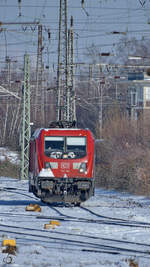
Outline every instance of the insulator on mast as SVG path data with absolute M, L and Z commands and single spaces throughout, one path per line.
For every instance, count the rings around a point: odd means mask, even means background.
M 51 38 L 51 33 L 49 28 L 48 30 L 48 38 L 49 42 Z
M 140 3 L 143 8 L 146 2 L 146 0 L 141 1 L 143 0 L 139 0 Z
M 89 14 L 86 10 L 84 6 L 84 2 L 85 4 L 84 0 L 81 0 L 81 4 L 82 8 L 87 16 L 89 16 Z
M 70 24 L 72 28 L 73 26 L 73 16 L 71 16 Z
M 83 9 L 84 7 L 84 0 L 81 0 L 81 3 Z
M 21 0 L 18 0 L 19 13 L 19 16 L 23 15 L 21 13 Z

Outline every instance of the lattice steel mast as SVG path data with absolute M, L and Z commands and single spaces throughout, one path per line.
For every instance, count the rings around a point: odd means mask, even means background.
M 67 123 L 67 122 L 70 123 L 76 120 L 75 109 L 75 94 L 73 90 L 74 86 L 73 77 L 73 28 L 72 30 L 73 22 L 73 17 L 72 19 L 72 23 L 69 37 L 68 35 L 67 14 L 67 0 L 60 0 L 59 21 L 59 30 L 58 51 L 58 56 L 57 77 L 57 88 L 56 109 L 56 116 L 57 122 L 63 121 Z M 70 40 L 67 39 L 70 38 Z
M 38 121 L 38 125 L 40 122 L 40 124 L 45 122 L 45 114 L 44 110 L 45 98 L 44 90 L 42 80 L 43 82 L 43 57 L 42 53 L 43 49 L 42 38 L 43 38 L 42 29 L 42 25 L 38 25 L 38 43 L 37 56 L 36 73 L 36 84 L 35 101 L 35 112 L 34 119 L 37 124 Z M 40 121 L 41 119 L 41 123 Z
M 76 122 L 76 104 L 75 102 L 76 98 L 75 93 L 74 76 L 74 40 L 73 23 L 73 18 L 71 15 L 70 25 L 70 29 L 68 31 L 68 59 L 69 83 L 69 97 L 70 99 L 68 108 L 69 114 L 69 120 L 73 122 Z
M 68 35 L 67 26 L 67 0 L 60 0 L 59 19 L 59 31 L 58 50 L 58 57 L 57 76 L 57 94 L 56 105 L 57 117 L 57 121 L 65 120 L 66 121 L 68 116 L 67 111 L 67 100 L 68 82 L 68 47 L 67 49 L 68 40 L 67 33 Z
M 22 124 L 21 143 L 21 179 L 28 179 L 28 175 L 29 159 L 29 149 L 30 131 L 30 64 L 29 55 L 27 54 L 25 54 L 24 59 L 24 81 L 22 91 L 22 96 L 23 94 L 22 101 L 23 105 L 22 106 Z

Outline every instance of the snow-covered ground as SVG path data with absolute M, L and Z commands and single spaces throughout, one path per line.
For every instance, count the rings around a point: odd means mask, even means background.
M 46 267 L 50 266 L 67 267 L 105 267 L 109 266 L 114 267 L 150 267 L 150 198 L 142 196 L 135 196 L 125 193 L 118 193 L 114 191 L 108 191 L 101 189 L 96 189 L 95 196 L 83 203 L 81 208 L 79 207 L 48 206 L 41 202 L 32 194 L 28 192 L 28 185 L 27 181 L 21 181 L 14 179 L 4 177 L 0 177 L 0 239 L 1 243 L 5 239 L 16 239 L 17 250 L 16 255 L 10 255 L 12 258 L 12 264 L 6 264 L 7 254 L 2 252 L 1 247 L 0 260 L 0 266 L 11 266 Z M 38 203 L 41 207 L 41 212 L 25 211 L 26 206 L 31 203 Z M 51 219 L 60 221 L 60 226 L 56 226 L 55 229 L 44 229 L 44 224 L 49 223 Z

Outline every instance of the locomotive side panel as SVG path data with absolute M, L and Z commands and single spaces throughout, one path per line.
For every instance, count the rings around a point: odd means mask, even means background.
M 30 147 L 29 152 L 30 150 L 29 157 L 29 191 L 32 192 L 35 186 L 35 180 L 37 176 L 38 178 L 39 172 L 39 166 L 38 159 L 37 148 L 37 144 L 36 140 L 32 140 L 31 142 L 30 140 Z

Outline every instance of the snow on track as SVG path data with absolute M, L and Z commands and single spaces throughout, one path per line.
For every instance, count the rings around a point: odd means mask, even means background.
M 126 193 L 117 193 L 114 191 L 107 191 L 102 189 L 96 190 L 95 196 L 82 204 L 81 207 L 71 207 L 48 205 L 42 203 L 32 194 L 28 192 L 28 182 L 4 177 L 0 177 L 0 241 L 9 238 L 16 238 L 17 250 L 16 256 L 12 255 L 13 261 L 10 266 L 17 266 L 21 267 L 26 266 L 32 266 L 43 267 L 54 266 L 62 267 L 107 266 L 129 267 L 132 261 L 142 267 L 150 267 L 150 210 L 149 206 L 150 202 L 150 198 L 133 196 Z M 38 204 L 42 207 L 42 212 L 28 212 L 24 210 L 29 203 Z M 61 224 L 54 229 L 45 230 L 43 225 L 57 219 Z M 0 266 L 6 266 L 4 260 L 8 254 L 0 253 Z

